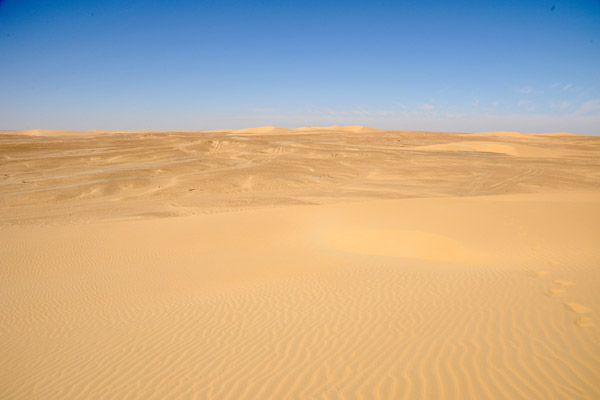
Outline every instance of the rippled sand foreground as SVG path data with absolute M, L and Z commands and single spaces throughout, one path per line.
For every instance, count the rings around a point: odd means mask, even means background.
M 383 131 L 362 127 L 303 128 L 295 130 L 267 127 L 236 131 L 188 132 L 84 132 L 48 131 L 0 132 L 0 399 L 85 399 L 90 398 L 197 399 L 594 399 L 600 397 L 600 137 L 561 134 L 538 135 L 498 132 L 477 134 Z

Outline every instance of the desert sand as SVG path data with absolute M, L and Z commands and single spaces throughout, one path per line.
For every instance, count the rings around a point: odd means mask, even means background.
M 0 140 L 0 399 L 599 399 L 600 394 L 600 137 L 564 134 L 413 132 L 337 126 L 288 129 L 268 126 L 241 130 L 169 132 L 69 131 L 1 131 Z

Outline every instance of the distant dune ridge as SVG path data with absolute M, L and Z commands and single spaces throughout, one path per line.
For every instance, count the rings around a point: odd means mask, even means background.
M 354 125 L 352 126 L 345 126 L 333 125 L 335 126 L 323 127 L 300 127 L 293 130 L 301 132 L 316 131 L 330 131 L 351 132 L 375 132 L 379 131 L 379 129 L 363 126 Z
M 470 134 L 473 136 L 492 136 L 490 137 L 499 136 L 521 138 L 531 137 L 531 135 L 557 136 L 572 135 L 577 135 L 573 133 L 561 132 L 537 133 L 527 133 L 504 131 L 494 131 L 490 132 L 483 132 Z
M 308 132 L 328 131 L 349 132 L 379 132 L 383 130 L 370 127 L 357 125 L 346 126 L 334 125 L 325 127 L 321 126 L 307 127 L 303 127 L 291 129 L 274 126 L 264 126 L 252 128 L 238 129 L 202 130 L 179 130 L 175 132 L 231 132 L 239 134 L 269 134 L 273 135 L 278 134 Z M 40 129 L 29 129 L 31 130 L 11 131 L 0 131 L 0 133 L 7 133 L 36 136 L 62 136 L 95 133 L 93 134 L 114 133 L 165 133 L 173 131 L 147 130 L 113 130 L 91 129 L 86 131 L 68 130 Z M 573 133 L 562 132 L 540 133 L 526 133 L 507 131 L 494 131 L 490 132 L 469 133 L 470 136 L 485 137 L 499 137 L 528 138 L 539 135 L 552 136 L 577 135 Z
M 252 128 L 241 129 L 203 130 L 198 130 L 176 131 L 179 132 L 232 132 L 238 134 L 279 134 L 299 132 L 328 131 L 355 132 L 376 132 L 380 130 L 363 126 L 342 126 L 336 125 L 327 127 L 304 127 L 291 129 L 273 126 L 264 126 Z M 141 130 L 135 131 L 129 130 L 123 131 L 113 130 L 91 129 L 87 131 L 63 130 L 39 129 L 31 129 L 33 130 L 13 131 L 4 131 L 22 135 L 43 136 L 55 136 L 94 133 L 98 134 L 107 133 L 137 133 L 146 132 L 153 133 L 168 132 L 170 131 Z
M 564 134 L 422 132 L 375 129 L 361 126 L 302 127 L 294 129 L 266 127 L 212 131 L 68 131 L 54 130 L 0 131 L 0 399 L 191 398 L 230 399 L 599 399 L 600 392 L 600 137 Z

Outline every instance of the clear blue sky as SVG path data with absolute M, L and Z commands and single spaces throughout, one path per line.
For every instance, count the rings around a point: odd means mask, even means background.
M 0 129 L 60 128 L 69 129 L 211 129 L 272 125 L 295 127 L 307 125 L 358 124 L 383 128 L 470 131 L 494 130 L 563 131 L 600 134 L 600 1 L 276 1 L 112 1 L 66 0 L 62 1 L 0 0 Z

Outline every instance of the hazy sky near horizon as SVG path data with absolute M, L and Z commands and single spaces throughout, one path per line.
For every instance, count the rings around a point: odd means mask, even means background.
M 600 134 L 600 1 L 306 1 L 112 1 L 67 0 L 63 1 L 0 0 L 0 129 L 211 129 L 274 125 L 293 128 L 308 125 L 368 125 L 376 128 L 461 131 L 514 130 L 534 132 L 555 131 Z

